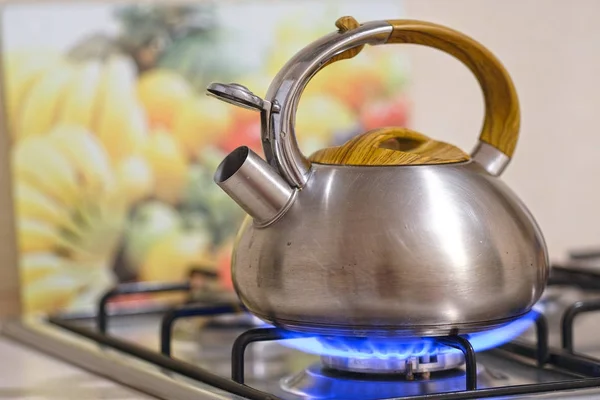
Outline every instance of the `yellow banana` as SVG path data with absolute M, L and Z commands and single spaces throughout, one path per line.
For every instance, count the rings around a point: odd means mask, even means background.
M 65 260 L 55 254 L 42 252 L 43 253 L 26 253 L 21 256 L 20 261 L 20 269 L 19 271 L 22 284 L 27 285 L 37 280 L 51 275 L 63 273 L 66 265 Z
M 106 216 L 96 221 L 94 226 L 92 226 L 80 236 L 71 238 L 69 242 L 70 246 L 69 256 L 73 261 L 89 267 L 96 265 L 103 265 L 110 261 L 116 252 L 119 240 L 124 229 L 125 217 L 124 213 L 117 216 L 112 215 L 110 219 Z
M 32 220 L 55 227 L 57 231 L 62 230 L 66 230 L 80 235 L 85 226 L 82 226 L 82 222 L 76 220 L 73 216 L 74 210 L 65 208 L 36 188 L 24 182 L 17 182 L 15 185 L 15 206 L 17 217 L 21 220 Z
M 104 145 L 113 162 L 117 162 L 128 156 L 139 151 L 147 135 L 146 119 L 142 109 L 136 97 L 135 86 L 135 67 L 130 59 L 119 56 L 109 59 L 103 71 L 101 89 L 98 93 L 99 99 L 97 104 L 99 112 L 96 116 L 94 130 Z
M 57 245 L 60 241 L 59 233 L 57 231 L 53 226 L 39 221 L 26 219 L 19 219 L 17 225 L 19 248 L 22 253 L 31 252 L 52 252 L 58 247 Z
M 148 164 L 143 157 L 137 155 L 133 155 L 122 160 L 117 166 L 116 170 L 118 186 L 118 191 L 121 196 L 124 196 L 129 204 L 137 202 L 150 194 L 154 182 L 152 172 Z
M 234 113 L 233 108 L 222 102 L 215 102 L 208 98 L 204 97 L 197 97 L 185 102 L 179 109 L 174 119 L 173 128 L 172 133 L 182 145 L 190 157 L 194 157 L 198 155 L 198 150 L 206 146 L 220 137 L 225 137 L 231 127 Z
M 24 308 L 29 313 L 50 313 L 59 311 L 63 311 L 74 301 L 81 290 L 82 284 L 76 277 L 64 273 L 60 274 L 50 275 L 42 279 L 37 280 L 25 286 L 22 291 L 22 296 Z
M 78 259 L 91 258 L 88 249 L 82 248 L 80 233 L 70 231 L 65 228 L 56 227 L 43 222 L 29 219 L 19 219 L 17 223 L 17 232 L 19 248 L 22 253 L 35 252 L 54 252 L 72 258 L 80 258 Z M 102 237 L 98 234 L 96 238 L 100 239 Z
M 53 53 L 43 52 L 9 52 L 5 58 L 5 65 L 4 69 L 5 75 L 5 88 L 7 107 L 7 116 L 9 132 L 13 138 L 16 136 L 16 122 L 19 117 L 23 102 L 27 95 L 34 85 L 48 68 L 48 67 L 57 61 L 57 55 Z
M 70 80 L 68 85 L 64 92 L 65 100 L 58 119 L 59 123 L 79 125 L 87 128 L 91 127 L 94 114 L 97 107 L 96 103 L 97 99 L 97 92 L 100 81 L 102 70 L 102 66 L 100 61 L 90 61 L 78 66 Z
M 174 119 L 179 110 L 185 103 L 193 98 L 193 91 L 189 84 L 183 76 L 176 71 L 165 69 L 155 68 L 142 74 L 138 80 L 137 93 L 140 100 L 148 114 L 149 125 L 153 128 L 164 128 L 169 130 L 173 129 L 173 125 Z
M 86 192 L 94 195 L 109 192 L 114 188 L 114 182 L 113 175 L 108 156 L 101 142 L 91 133 L 86 129 L 82 127 L 73 125 L 60 125 L 51 130 L 48 136 L 55 146 L 69 161 L 80 177 L 82 185 Z
M 115 276 L 110 269 L 105 266 L 86 271 L 86 281 L 82 287 L 82 289 L 75 299 L 69 304 L 70 308 L 75 309 L 82 307 L 89 310 L 89 304 L 95 304 L 100 296 L 102 296 L 106 291 L 114 286 L 116 282 Z
M 18 139 L 36 135 L 40 135 L 48 131 L 52 125 L 57 119 L 57 115 L 60 109 L 61 104 L 64 100 L 64 93 L 65 89 L 68 85 L 69 79 L 72 73 L 72 67 L 65 63 L 58 63 L 47 71 L 34 86 L 30 91 L 24 101 L 22 111 L 20 112 L 16 128 L 18 132 Z
M 116 252 L 116 245 L 124 229 L 127 210 L 125 200 L 114 191 L 110 193 L 101 194 L 97 196 L 82 196 L 75 205 L 69 208 L 69 223 L 56 226 L 57 238 L 55 248 L 57 252 L 64 256 L 88 266 L 92 263 L 104 262 Z
M 67 211 L 57 203 L 50 197 L 46 196 L 44 193 L 27 183 L 22 181 L 17 181 L 15 184 L 14 196 L 15 200 L 15 206 L 18 218 L 23 219 L 32 219 L 48 223 L 54 225 L 60 225 L 65 223 L 68 219 Z
M 187 159 L 181 146 L 170 133 L 162 130 L 155 130 L 146 143 L 144 149 L 144 155 L 152 170 L 155 186 L 155 194 L 158 199 L 172 204 L 177 202 L 180 199 L 187 180 L 187 169 L 188 171 Z
M 79 194 L 78 179 L 76 172 L 73 167 L 59 150 L 54 146 L 48 137 L 30 137 L 19 142 L 14 149 L 12 154 L 13 160 L 13 170 L 17 179 L 40 189 L 46 194 L 66 205 L 74 205 Z

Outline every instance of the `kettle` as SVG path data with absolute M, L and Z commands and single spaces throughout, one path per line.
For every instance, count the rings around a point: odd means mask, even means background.
M 436 24 L 412 20 L 371 21 L 360 25 L 350 16 L 337 20 L 338 30 L 312 43 L 296 54 L 273 79 L 264 100 L 241 85 L 213 83 L 207 88 L 208 94 L 238 106 L 260 111 L 265 161 L 245 146 L 237 148 L 222 161 L 215 174 L 215 182 L 248 213 L 237 236 L 232 257 L 232 277 L 237 294 L 246 308 L 260 319 L 288 330 L 331 335 L 417 337 L 472 333 L 498 327 L 526 314 L 542 294 L 550 272 L 547 249 L 540 229 L 526 207 L 499 178 L 512 156 L 517 142 L 520 120 L 518 100 L 511 78 L 496 57 L 476 41 L 460 33 Z M 365 45 L 408 43 L 433 47 L 455 56 L 471 70 L 481 85 L 485 102 L 485 117 L 479 140 L 471 156 L 454 146 L 403 128 L 381 128 L 358 135 L 343 145 L 319 150 L 307 159 L 298 148 L 294 126 L 296 109 L 301 95 L 309 80 L 328 64 L 355 56 Z

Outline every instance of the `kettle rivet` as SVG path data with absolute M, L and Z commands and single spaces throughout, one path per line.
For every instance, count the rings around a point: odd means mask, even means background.
M 278 102 L 276 100 L 272 102 L 271 108 L 271 112 L 274 113 L 279 113 L 281 108 Z

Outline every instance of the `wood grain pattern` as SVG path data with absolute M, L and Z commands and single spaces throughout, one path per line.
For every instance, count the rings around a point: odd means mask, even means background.
M 469 160 L 469 155 L 453 145 L 431 139 L 419 133 L 408 129 L 396 127 L 389 127 L 370 131 L 357 136 L 340 146 L 322 149 L 314 153 L 309 158 L 312 162 L 324 164 L 378 166 L 440 164 L 461 162 Z
M 341 34 L 349 30 L 359 27 L 359 23 L 353 17 L 349 16 L 345 16 L 338 19 L 335 24 Z M 364 47 L 364 45 L 356 47 L 347 50 L 333 57 L 324 64 L 322 68 L 333 63 L 338 61 L 352 58 L 356 56 Z
M 465 64 L 475 75 L 483 92 L 486 112 L 482 129 L 479 139 L 489 144 L 511 157 L 515 149 L 518 138 L 520 123 L 520 115 L 518 98 L 512 81 L 509 75 L 498 59 L 488 50 L 476 41 L 456 31 L 436 24 L 419 21 L 407 20 L 390 20 L 393 30 L 388 39 L 388 43 L 406 43 L 423 45 L 436 48 L 453 56 Z

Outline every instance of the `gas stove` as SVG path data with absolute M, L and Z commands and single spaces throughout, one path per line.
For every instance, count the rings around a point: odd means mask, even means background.
M 357 399 L 373 400 L 391 398 L 442 399 L 504 398 L 508 396 L 564 399 L 571 398 L 600 398 L 600 338 L 596 334 L 600 325 L 600 292 L 600 260 L 595 253 L 582 253 L 554 266 L 549 285 L 542 299 L 531 312 L 513 322 L 492 330 L 469 335 L 406 339 L 379 337 L 338 337 L 292 332 L 268 325 L 248 314 L 233 295 L 195 296 L 193 281 L 177 283 L 140 283 L 119 285 L 104 295 L 93 313 L 56 315 L 9 322 L 3 327 L 4 335 L 38 348 L 96 373 L 160 398 L 171 399 Z M 185 300 L 177 304 L 118 306 L 112 299 L 161 292 L 183 292 Z

